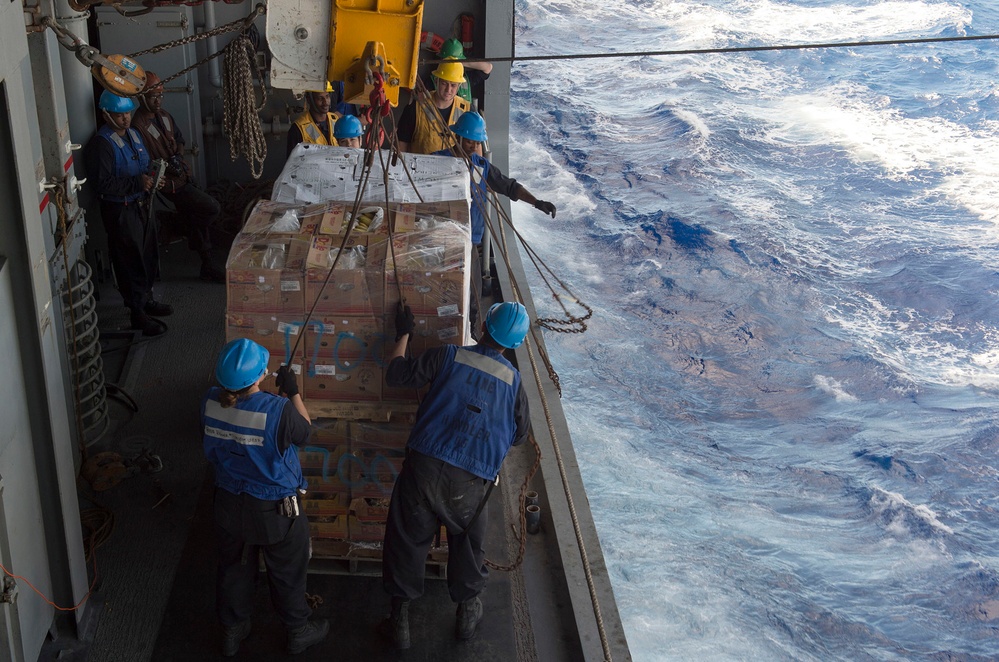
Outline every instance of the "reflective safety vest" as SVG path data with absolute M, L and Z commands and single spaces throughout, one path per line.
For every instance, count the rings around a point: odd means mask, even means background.
M 328 130 L 328 134 L 324 134 L 317 123 L 313 119 L 311 113 L 307 110 L 294 119 L 294 123 L 300 130 L 304 143 L 335 146 L 339 145 L 333 135 L 334 124 L 342 116 L 337 113 L 327 112 Z
M 436 120 L 432 121 L 427 115 L 428 109 L 421 103 L 417 103 L 415 110 L 415 125 L 410 149 L 413 153 L 424 154 L 432 154 L 437 151 L 452 147 L 454 142 L 451 132 L 447 131 L 447 143 L 440 135 L 440 128 Z M 446 126 L 452 126 L 462 114 L 470 109 L 470 103 L 456 95 L 451 106 L 448 116 L 444 118 Z M 437 109 L 439 114 L 442 118 L 444 113 L 441 109 Z M 432 98 L 429 104 L 433 105 Z
M 132 127 L 138 130 L 142 137 L 145 146 L 153 159 L 159 159 L 170 162 L 175 155 L 181 156 L 182 150 L 175 133 L 175 126 L 171 116 L 167 111 L 162 111 L 158 114 L 141 108 L 132 118 Z M 164 178 L 173 185 L 166 189 L 173 192 L 189 181 L 186 163 L 181 160 L 184 170 L 176 171 L 172 168 L 168 168 Z
M 488 192 L 487 179 L 491 164 L 487 159 L 477 154 L 470 155 L 473 166 L 471 188 L 471 243 L 476 246 L 481 245 L 485 229 L 485 211 L 488 207 Z M 457 156 L 452 149 L 445 149 L 434 152 L 432 155 Z M 481 171 L 481 179 L 476 180 L 479 176 Z
M 438 459 L 491 481 L 496 477 L 516 434 L 515 405 L 521 379 L 520 373 L 497 351 L 482 345 L 465 346 L 443 346 L 447 353 L 442 366 L 419 410 L 407 445 L 414 450 Z
M 138 132 L 132 128 L 127 129 L 124 137 L 117 134 L 109 125 L 105 124 L 98 130 L 97 135 L 107 141 L 113 148 L 115 162 L 113 176 L 117 178 L 133 178 L 149 172 L 151 160 Z M 132 202 L 145 196 L 147 192 L 140 190 L 126 196 L 108 195 L 98 192 L 101 199 L 112 202 Z
M 237 402 L 233 407 L 223 408 L 218 400 L 221 388 L 211 387 L 202 402 L 203 440 L 205 455 L 216 469 L 216 485 L 234 494 L 246 493 L 261 500 L 279 500 L 307 487 L 295 445 L 291 445 L 283 454 L 278 451 L 277 434 L 282 414 L 288 400 L 266 392 L 259 392 Z

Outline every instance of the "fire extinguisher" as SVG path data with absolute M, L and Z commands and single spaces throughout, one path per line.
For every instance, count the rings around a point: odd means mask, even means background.
M 463 49 L 467 52 L 473 46 L 474 16 L 466 13 L 461 15 L 461 38 Z

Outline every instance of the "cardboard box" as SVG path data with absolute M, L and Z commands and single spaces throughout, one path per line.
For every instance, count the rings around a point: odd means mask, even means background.
M 303 468 L 303 474 L 308 484 L 308 499 L 329 499 L 333 495 L 343 495 L 344 503 L 349 492 L 349 484 L 342 480 L 339 471 L 344 456 L 348 454 L 347 446 L 329 447 L 310 447 L 298 450 L 298 456 Z
M 350 430 L 351 442 L 350 446 L 352 452 L 368 453 L 372 451 L 392 451 L 395 457 L 404 457 L 404 452 L 412 427 L 412 420 L 397 422 L 382 423 L 359 421 L 352 422 Z
M 395 272 L 387 269 L 385 276 L 386 310 L 394 309 L 396 303 L 399 299 L 399 290 L 415 316 L 459 317 L 467 314 L 468 306 L 466 285 L 468 281 L 467 272 L 403 271 Z
M 304 267 L 309 245 L 307 241 L 297 238 L 279 238 L 263 241 L 253 237 L 240 235 L 234 242 L 227 263 L 227 310 L 244 312 L 285 311 L 297 313 L 304 311 Z
M 323 539 L 346 540 L 348 531 L 347 515 L 330 515 L 314 518 L 310 517 L 309 522 L 310 536 L 313 538 Z
M 315 357 L 306 361 L 307 371 L 304 380 L 305 398 L 312 400 L 379 401 L 381 396 L 382 369 L 372 361 L 356 360 L 341 360 L 330 358 Z
M 231 312 L 226 314 L 226 335 L 227 341 L 237 338 L 247 338 L 256 342 L 268 350 L 271 354 L 287 362 L 291 359 L 293 350 L 297 342 L 298 348 L 295 354 L 296 358 L 304 357 L 306 348 L 305 339 L 302 333 L 302 316 L 279 313 L 255 313 Z
M 378 317 L 323 314 L 314 314 L 306 330 L 307 353 L 310 358 L 359 359 L 371 360 L 381 366 L 386 346 L 394 344 L 394 334 L 391 338 L 384 332 L 384 318 Z
M 312 423 L 312 432 L 309 442 L 309 446 L 314 446 L 324 448 L 342 447 L 346 449 L 349 448 L 350 436 L 350 426 L 348 421 L 344 420 L 314 420 Z
M 321 213 L 326 205 L 304 205 L 296 203 L 285 203 L 268 200 L 260 200 L 256 204 L 245 222 L 241 231 L 241 235 L 263 239 L 265 235 L 269 238 L 280 236 L 289 237 L 314 234 L 322 219 Z
M 384 540 L 385 530 L 385 522 L 377 522 L 363 521 L 354 516 L 348 515 L 348 524 L 349 540 L 360 542 L 380 542 Z
M 320 498 L 306 498 L 302 500 L 302 507 L 304 512 L 308 517 L 313 518 L 325 517 L 332 515 L 346 515 L 348 512 L 348 503 L 344 492 L 331 492 L 322 495 Z
M 387 498 L 391 495 L 396 479 L 401 471 L 405 456 L 405 441 L 401 447 L 378 446 L 358 444 L 355 440 L 352 444 L 350 454 L 341 459 L 341 468 L 346 475 L 342 475 L 343 480 L 350 485 L 352 498 L 366 497 L 375 498 Z
M 464 345 L 471 344 L 468 326 L 468 320 L 466 316 L 452 317 L 420 316 L 414 318 L 414 330 L 410 337 L 409 347 L 413 354 L 417 355 L 429 349 L 443 345 Z
M 362 522 L 386 523 L 390 501 L 389 497 L 360 497 L 351 499 L 349 507 L 349 514 L 353 516 L 358 520 Z

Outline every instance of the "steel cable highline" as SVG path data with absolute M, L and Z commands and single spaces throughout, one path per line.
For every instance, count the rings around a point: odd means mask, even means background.
M 682 49 L 669 49 L 650 51 L 639 51 L 526 56 L 512 56 L 481 58 L 465 58 L 469 62 L 525 62 L 582 59 L 630 58 L 636 57 L 757 52 L 865 47 L 919 44 L 999 40 L 999 34 L 988 35 L 940 37 L 844 42 L 829 42 L 757 46 L 746 46 Z M 441 63 L 446 60 L 428 59 L 427 64 Z

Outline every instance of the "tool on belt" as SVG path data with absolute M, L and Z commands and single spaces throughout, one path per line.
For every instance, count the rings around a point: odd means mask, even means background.
M 290 495 L 292 496 L 284 497 L 277 505 L 278 514 L 290 518 L 294 518 L 300 516 L 300 507 L 298 497 L 298 495 Z

